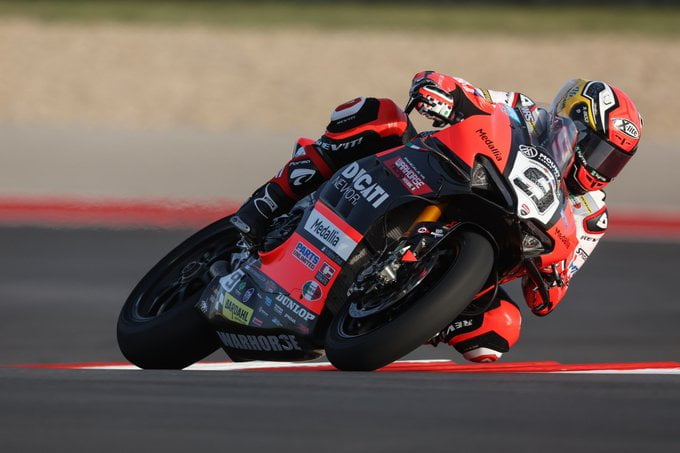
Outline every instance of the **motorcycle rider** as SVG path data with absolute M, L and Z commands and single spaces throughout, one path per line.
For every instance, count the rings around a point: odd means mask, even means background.
M 616 177 L 637 150 L 642 130 L 642 119 L 632 101 L 623 91 L 605 82 L 576 79 L 568 81 L 556 95 L 551 107 L 552 116 L 522 93 L 479 89 L 462 79 L 431 71 L 422 71 L 414 76 L 409 93 L 418 112 L 433 121 L 433 127 L 445 127 L 452 121 L 457 123 L 475 115 L 488 115 L 501 104 L 514 109 L 532 136 L 538 136 L 551 126 L 546 121 L 557 116 L 573 119 L 578 134 L 567 146 L 574 147 L 575 157 L 564 176 L 575 223 L 578 241 L 570 245 L 570 260 L 554 263 L 538 261 L 542 283 L 527 274 L 522 278 L 522 288 L 525 301 L 535 315 L 544 316 L 553 311 L 564 297 L 574 273 L 580 269 L 607 229 L 607 212 L 603 188 Z M 333 112 L 325 132 L 317 141 L 301 138 L 295 145 L 293 156 L 273 178 L 257 190 L 232 218 L 232 222 L 241 232 L 245 241 L 257 247 L 272 219 L 288 211 L 296 201 L 315 190 L 337 170 L 352 161 L 407 143 L 417 134 L 407 115 L 392 100 L 360 97 L 338 106 Z M 468 360 L 475 362 L 489 362 L 497 360 L 515 344 L 520 335 L 521 319 L 520 310 L 503 289 L 499 288 L 482 313 L 460 315 L 429 342 L 434 345 L 444 341 L 458 350 Z M 544 300 L 539 289 L 545 282 L 549 300 Z

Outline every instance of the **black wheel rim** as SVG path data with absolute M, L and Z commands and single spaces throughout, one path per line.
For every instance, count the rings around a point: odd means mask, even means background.
M 176 307 L 188 304 L 195 305 L 203 291 L 212 278 L 209 270 L 211 265 L 217 261 L 224 260 L 228 262 L 231 255 L 235 250 L 235 244 L 239 234 L 230 229 L 217 232 L 204 239 L 189 250 L 173 258 L 168 263 L 160 262 L 157 271 L 150 276 L 152 282 L 138 294 L 133 305 L 132 315 L 140 321 L 152 319 L 162 315 Z
M 341 338 L 354 338 L 369 334 L 396 318 L 417 302 L 418 298 L 438 283 L 442 274 L 455 260 L 457 249 L 453 250 L 431 252 L 430 257 L 419 263 L 419 270 L 410 269 L 412 277 L 404 281 L 403 285 L 393 287 L 392 295 L 384 293 L 375 297 L 386 299 L 394 296 L 396 300 L 379 301 L 375 303 L 371 301 L 363 302 L 363 307 L 368 307 L 362 315 L 357 317 L 357 310 L 363 309 L 355 302 L 351 301 L 346 310 L 342 310 L 338 315 L 337 332 Z M 363 294 L 362 298 L 371 297 L 371 294 Z

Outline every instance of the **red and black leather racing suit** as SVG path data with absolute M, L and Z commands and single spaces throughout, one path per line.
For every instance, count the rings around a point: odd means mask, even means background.
M 331 114 L 331 119 L 323 135 L 316 141 L 304 138 L 298 140 L 292 157 L 274 177 L 256 191 L 237 213 L 234 222 L 242 231 L 256 237 L 262 235 L 268 221 L 290 209 L 295 202 L 315 190 L 337 170 L 352 161 L 401 145 L 409 141 L 416 133 L 407 115 L 392 100 L 360 97 L 338 106 Z M 517 306 L 501 287 L 494 298 L 483 313 L 470 316 L 462 315 L 451 322 L 432 342 L 445 342 L 454 347 L 468 360 L 476 362 L 496 361 L 515 344 L 520 335 L 521 315 Z M 574 246 L 571 260 L 557 264 L 555 268 L 562 283 L 549 287 L 551 306 L 544 306 L 536 284 L 526 276 L 522 282 L 523 293 L 527 303 L 535 314 L 542 316 L 552 311 L 565 295 L 571 277 L 583 264 L 606 230 L 607 216 L 603 193 L 598 191 L 570 197 L 579 240 Z M 454 99 L 454 113 L 457 121 L 463 121 L 469 116 L 489 113 L 500 103 L 518 109 L 531 132 L 537 127 L 538 111 L 533 101 L 519 93 L 482 90 L 461 79 L 434 73 L 419 73 L 416 78 L 423 75 L 437 77 L 437 81 Z M 550 280 L 546 269 L 546 280 Z

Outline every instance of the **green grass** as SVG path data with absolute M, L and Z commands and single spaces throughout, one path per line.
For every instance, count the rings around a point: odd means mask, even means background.
M 96 22 L 153 23 L 174 25 L 191 24 L 205 24 L 213 26 L 273 28 L 310 27 L 321 29 L 396 30 L 428 30 L 444 34 L 453 32 L 468 33 L 505 33 L 568 35 L 590 33 L 625 33 L 664 36 L 680 36 L 680 8 L 658 7 L 558 7 L 443 5 L 390 2 L 368 4 L 345 2 L 303 1 L 255 2 L 210 1 L 206 0 L 186 1 L 62 0 L 32 0 L 14 1 L 0 0 L 0 18 L 19 17 L 44 21 L 89 23 Z

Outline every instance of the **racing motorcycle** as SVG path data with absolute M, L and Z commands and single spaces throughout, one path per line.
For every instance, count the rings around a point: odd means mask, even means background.
M 222 348 L 232 360 L 304 361 L 325 355 L 340 370 L 375 370 L 393 362 L 433 338 L 461 313 L 481 313 L 491 302 L 499 285 L 530 273 L 547 305 L 547 285 L 538 268 L 567 258 L 576 231 L 562 176 L 575 157 L 572 148 L 576 129 L 569 119 L 555 117 L 546 111 L 548 127 L 540 136 L 529 131 L 516 110 L 500 104 L 491 115 L 476 115 L 435 132 L 423 132 L 403 146 L 355 161 L 340 169 L 316 191 L 273 222 L 259 251 L 244 252 L 239 234 L 226 217 L 195 233 L 156 264 L 132 291 L 119 316 L 117 331 L 119 347 L 126 358 L 141 368 L 181 369 Z M 407 114 L 419 100 L 411 98 L 406 108 Z

